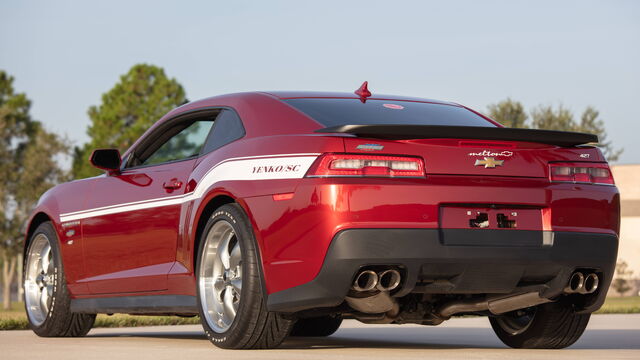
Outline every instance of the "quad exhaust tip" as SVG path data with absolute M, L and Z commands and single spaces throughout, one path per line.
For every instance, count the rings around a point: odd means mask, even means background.
M 584 275 L 580 272 L 576 272 L 571 275 L 571 276 L 567 285 L 565 288 L 565 292 L 568 293 L 579 293 L 583 290 L 584 284 Z
M 352 289 L 358 292 L 365 292 L 374 290 L 378 290 L 384 292 L 388 292 L 397 288 L 401 282 L 401 274 L 396 269 L 388 269 L 377 273 L 371 270 L 364 270 L 357 275 L 352 286 Z
M 395 269 L 391 269 L 382 272 L 378 274 L 378 278 L 379 278 L 377 286 L 376 286 L 378 290 L 383 291 L 391 291 L 397 288 L 400 284 L 401 280 L 401 276 L 399 272 Z
M 366 270 L 359 273 L 356 277 L 353 286 L 352 285 L 353 290 L 360 292 L 370 291 L 376 288 L 378 284 L 378 274 L 371 270 Z
M 589 294 L 594 293 L 598 289 L 599 283 L 599 279 L 598 275 L 594 273 L 590 273 L 585 275 L 581 272 L 575 272 L 571 276 L 567 285 L 564 290 L 565 293 L 570 294 L 578 293 L 581 294 Z
M 598 288 L 599 282 L 599 278 L 595 273 L 591 273 L 585 277 L 583 288 L 583 289 L 586 294 L 590 294 L 595 292 Z

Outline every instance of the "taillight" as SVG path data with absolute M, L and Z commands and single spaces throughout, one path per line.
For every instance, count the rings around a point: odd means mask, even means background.
M 422 159 L 416 157 L 394 156 L 362 155 L 356 154 L 325 154 L 316 161 L 307 174 L 307 177 L 419 177 L 424 178 L 425 174 L 424 165 Z
M 597 184 L 614 185 L 614 180 L 608 165 L 604 163 L 577 162 L 575 163 L 550 163 L 549 166 L 550 180 L 554 182 L 567 182 L 576 183 Z

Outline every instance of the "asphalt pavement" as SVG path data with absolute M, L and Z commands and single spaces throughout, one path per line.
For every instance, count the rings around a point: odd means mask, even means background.
M 106 329 L 93 329 L 85 338 L 39 338 L 30 331 L 0 331 L 0 359 L 109 359 L 159 360 L 164 359 L 180 360 L 211 359 L 278 359 L 368 359 L 546 359 L 640 359 L 640 314 L 627 315 L 593 315 L 588 328 L 579 341 L 569 348 L 561 350 L 517 350 L 506 348 L 493 333 L 486 318 L 472 318 L 454 319 L 435 327 L 408 325 L 367 325 L 354 321 L 345 321 L 339 331 L 327 338 L 288 339 L 279 349 L 242 351 L 222 350 L 215 347 L 206 339 L 200 326 L 195 325 Z

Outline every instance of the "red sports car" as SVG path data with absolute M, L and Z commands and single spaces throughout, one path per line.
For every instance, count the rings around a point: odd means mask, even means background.
M 614 271 L 619 234 L 619 195 L 605 158 L 596 146 L 597 137 L 590 134 L 507 128 L 460 104 L 415 98 L 371 94 L 364 85 L 354 93 L 256 92 L 218 96 L 190 103 L 173 110 L 151 127 L 122 157 L 116 149 L 96 149 L 89 160 L 106 174 L 57 186 L 43 195 L 29 222 L 25 245 L 25 304 L 32 329 L 40 336 L 83 336 L 92 328 L 96 313 L 199 315 L 208 338 L 222 348 L 274 348 L 288 336 L 328 336 L 337 330 L 343 319 L 356 319 L 365 323 L 437 325 L 454 316 L 471 314 L 487 316 L 498 337 L 509 346 L 519 348 L 563 348 L 579 339 L 592 313 L 602 305 Z

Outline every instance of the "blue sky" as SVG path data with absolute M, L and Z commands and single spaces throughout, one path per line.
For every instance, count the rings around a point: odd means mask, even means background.
M 313 1 L 20 1 L 0 0 L 0 67 L 16 77 L 15 87 L 33 100 L 32 114 L 50 129 L 66 135 L 77 145 L 87 140 L 88 106 L 100 103 L 100 98 L 134 63 L 145 62 L 164 67 L 169 76 L 179 79 L 191 100 L 231 92 L 258 90 L 313 90 L 352 91 L 367 79 L 373 92 L 424 97 L 455 101 L 485 112 L 487 105 L 509 97 L 523 102 L 528 109 L 540 104 L 564 104 L 578 115 L 590 104 L 600 111 L 614 145 L 626 149 L 618 163 L 640 163 L 640 147 L 636 146 L 640 132 L 640 116 L 637 106 L 640 101 L 640 1 Z

